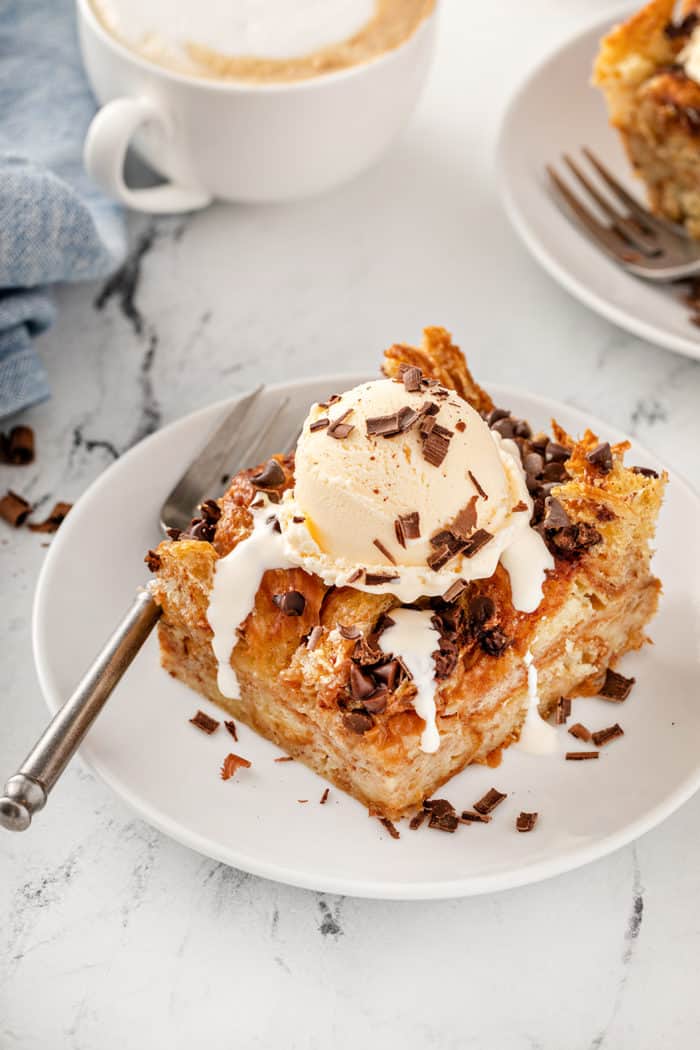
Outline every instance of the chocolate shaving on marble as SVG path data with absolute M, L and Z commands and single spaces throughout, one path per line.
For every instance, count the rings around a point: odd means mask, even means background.
M 557 725 L 565 725 L 571 713 L 572 704 L 570 698 L 561 696 L 557 702 L 555 713 L 555 719 Z
M 599 757 L 599 751 L 580 751 L 576 752 L 567 752 L 564 758 L 568 761 L 576 761 L 597 760 Z
M 273 602 L 281 612 L 288 616 L 301 616 L 304 612 L 306 605 L 306 600 L 304 596 L 301 592 L 294 590 L 290 590 L 279 594 L 273 594 L 272 597 Z
M 0 516 L 11 525 L 15 527 L 20 527 L 25 521 L 32 509 L 31 504 L 21 496 L 9 489 L 6 494 L 0 500 Z
M 635 678 L 628 678 L 621 674 L 609 668 L 606 672 L 605 682 L 599 691 L 598 695 L 606 699 L 616 702 L 622 702 L 627 698 L 636 680 Z
M 592 739 L 596 747 L 602 747 L 617 737 L 624 735 L 624 732 L 619 724 L 617 723 L 609 727 L 592 733 Z
M 532 831 L 537 823 L 538 816 L 538 812 L 528 812 L 522 811 L 518 816 L 516 820 L 516 829 L 518 832 L 525 833 Z
M 294 761 L 293 757 L 288 755 L 284 755 L 276 758 L 274 760 L 275 763 L 285 763 Z
M 326 787 L 320 799 L 319 805 L 325 805 L 328 799 L 330 790 L 328 787 Z
M 602 474 L 609 474 L 613 467 L 613 459 L 610 445 L 607 441 L 599 444 L 592 450 L 586 454 L 586 459 L 588 463 L 598 468 Z
M 194 716 L 189 721 L 192 725 L 209 735 L 216 731 L 220 725 L 219 721 L 199 709 Z
M 0 434 L 0 462 L 17 466 L 24 466 L 33 462 L 35 457 L 35 445 L 34 432 L 31 427 L 24 425 L 17 425 L 10 430 L 9 434 Z
M 39 523 L 29 522 L 28 527 L 31 531 L 41 533 L 55 533 L 59 528 L 72 508 L 72 504 L 65 502 L 57 502 L 46 519 Z
M 452 811 L 441 815 L 432 812 L 428 824 L 429 828 L 441 830 L 448 833 L 454 833 L 459 826 L 460 822 L 456 812 Z
M 567 730 L 575 738 L 588 743 L 591 739 L 591 733 L 582 723 L 576 723 Z
M 227 720 L 223 722 L 226 729 L 236 742 L 238 741 L 237 729 L 234 720 Z
M 473 805 L 473 809 L 483 815 L 488 815 L 507 798 L 507 794 L 499 792 L 496 788 L 491 788 L 482 798 Z
M 396 561 L 394 557 L 385 545 L 378 539 L 374 539 L 373 544 L 387 559 L 391 564 L 396 565 Z
M 323 629 L 321 625 L 316 625 L 310 631 L 306 642 L 306 646 L 309 651 L 312 651 L 316 649 L 320 641 L 323 634 Z
M 330 426 L 330 421 L 328 417 L 322 417 L 310 423 L 309 428 L 310 432 L 314 432 L 325 429 Z
M 419 829 L 426 819 L 429 813 L 424 809 L 422 809 L 412 817 L 409 823 L 409 830 L 415 830 Z
M 491 821 L 491 817 L 487 814 L 479 812 L 475 810 L 464 810 L 461 815 L 461 821 L 468 824 L 473 823 L 488 823 Z
M 251 476 L 250 480 L 254 487 L 264 490 L 277 488 L 281 486 L 285 483 L 286 477 L 284 470 L 280 464 L 276 459 L 270 458 L 259 473 Z
M 384 827 L 392 838 L 397 840 L 400 839 L 400 834 L 394 823 L 388 817 L 380 817 L 379 821 Z

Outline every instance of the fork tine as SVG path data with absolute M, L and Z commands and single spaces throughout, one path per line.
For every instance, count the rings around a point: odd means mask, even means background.
M 611 191 L 645 227 L 685 239 L 684 231 L 680 228 L 675 227 L 673 223 L 667 222 L 655 216 L 649 211 L 631 194 L 625 188 L 611 173 L 593 152 L 587 147 L 582 147 L 582 152 L 595 169 Z
M 560 178 L 554 169 L 548 165 L 546 170 L 559 196 L 563 200 L 592 240 L 616 260 L 626 264 L 641 261 L 643 257 L 637 252 L 630 248 L 629 244 L 613 229 L 600 223 Z
M 589 179 L 568 154 L 564 154 L 563 159 L 570 171 L 600 208 L 610 219 L 614 228 L 634 247 L 649 255 L 657 255 L 660 250 L 651 231 L 645 232 L 637 221 L 621 214 L 606 200 Z

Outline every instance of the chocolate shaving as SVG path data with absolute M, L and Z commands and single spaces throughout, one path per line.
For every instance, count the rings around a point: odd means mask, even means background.
M 489 542 L 494 538 L 487 530 L 479 529 L 471 535 L 463 550 L 464 557 L 471 558 Z
M 326 787 L 320 799 L 320 805 L 325 805 L 328 799 L 330 788 Z
M 473 805 L 474 810 L 483 815 L 489 814 L 503 801 L 507 798 L 507 794 L 502 793 L 492 787 L 482 798 Z
M 384 544 L 378 539 L 374 539 L 373 544 L 387 559 L 391 564 L 396 565 L 396 561 L 394 557 Z
M 455 426 L 455 430 L 462 433 L 466 430 L 466 423 L 461 419 L 456 422 Z
M 225 758 L 221 770 L 221 780 L 227 780 L 234 776 L 234 775 L 239 768 L 251 768 L 251 762 L 243 757 L 230 752 Z
M 220 722 L 199 709 L 194 717 L 190 719 L 190 723 L 207 734 L 210 735 L 218 729 Z
M 436 572 L 443 568 L 458 552 L 460 548 L 454 548 L 447 544 L 445 544 L 430 554 L 426 559 L 429 567 Z
M 409 824 L 409 830 L 416 830 L 421 827 L 428 815 L 428 812 L 425 810 L 421 810 L 412 817 Z
M 394 824 L 389 818 L 385 817 L 380 817 L 379 820 L 380 822 L 388 832 L 393 839 L 400 839 L 400 834 L 398 830 Z
M 259 473 L 251 476 L 250 481 L 257 488 L 265 490 L 277 488 L 284 484 L 286 479 L 284 470 L 280 464 L 276 459 L 270 458 Z
M 306 604 L 306 600 L 303 594 L 295 590 L 290 590 L 280 594 L 273 594 L 272 599 L 275 605 L 279 608 L 281 612 L 288 616 L 301 616 L 304 612 Z
M 0 434 L 0 462 L 20 466 L 28 465 L 35 460 L 35 448 L 34 433 L 31 427 L 24 425 L 17 425 L 11 429 L 8 435 Z
M 450 532 L 459 539 L 466 540 L 474 530 L 477 520 L 476 504 L 478 497 L 473 495 L 468 503 L 460 510 L 453 520 L 450 526 Z
M 582 723 L 576 723 L 568 729 L 568 732 L 577 739 L 587 742 L 591 740 L 591 733 Z
M 691 34 L 698 22 L 699 17 L 697 12 L 690 12 L 679 23 L 670 22 L 665 26 L 664 31 L 665 36 L 670 40 L 680 39 Z
M 420 413 L 409 406 L 404 406 L 399 411 L 397 415 L 397 422 L 401 433 L 404 433 L 410 429 L 420 418 Z
M 659 476 L 658 472 L 650 468 L 643 467 L 639 466 L 632 466 L 631 469 L 633 473 L 649 478 L 658 478 Z
M 426 799 L 423 803 L 423 808 L 427 811 L 439 817 L 449 813 L 455 813 L 455 808 L 448 800 L 439 798 L 437 799 Z
M 592 450 L 586 454 L 586 460 L 592 465 L 598 468 L 602 474 L 609 474 L 613 467 L 613 462 L 611 448 L 609 442 L 604 442 L 599 444 Z
M 237 728 L 233 720 L 228 720 L 223 723 L 226 729 L 236 742 L 238 742 Z
M 454 833 L 460 824 L 460 820 L 454 811 L 438 816 L 435 812 L 431 813 L 428 827 L 450 833 Z
M 636 680 L 635 678 L 628 678 L 619 673 L 608 668 L 604 683 L 600 690 L 598 695 L 606 699 L 618 702 L 626 700 Z
M 47 533 L 55 533 L 61 525 L 72 508 L 72 504 L 65 502 L 57 502 L 48 516 L 43 522 L 38 523 L 28 522 L 28 527 L 32 532 Z
M 366 418 L 366 430 L 367 436 L 377 436 L 390 437 L 399 434 L 401 430 L 398 419 L 398 413 L 394 413 L 389 415 Z
M 361 735 L 370 730 L 374 726 L 374 721 L 371 716 L 360 711 L 352 711 L 344 715 L 343 720 L 345 727 L 351 731 Z
M 620 725 L 617 723 L 609 727 L 592 733 L 592 740 L 597 747 L 601 747 L 617 737 L 625 735 Z
M 532 831 L 536 824 L 538 817 L 538 812 L 528 812 L 522 811 L 518 816 L 516 820 L 516 830 L 519 832 L 526 833 Z
M 416 392 L 420 389 L 423 376 L 420 368 L 413 366 L 405 369 L 402 375 L 402 381 L 407 392 L 411 393 Z
M 358 581 L 362 577 L 363 573 L 363 569 L 357 569 L 348 577 L 347 584 L 349 585 Z
M 512 513 L 524 512 L 528 510 L 528 506 L 524 501 L 520 500 L 512 509 Z
M 461 819 L 463 823 L 488 823 L 491 821 L 491 817 L 487 814 L 478 812 L 475 810 L 464 810 L 461 815 Z
M 310 423 L 309 428 L 310 432 L 315 432 L 327 428 L 330 424 L 330 419 L 326 417 L 322 417 Z
M 293 757 L 288 755 L 284 755 L 276 758 L 274 760 L 275 763 L 283 763 L 290 762 L 294 761 Z
M 0 516 L 11 525 L 15 527 L 19 527 L 24 523 L 32 508 L 30 503 L 22 497 L 10 490 L 8 490 L 5 496 L 0 499 Z
M 151 549 L 147 553 L 144 560 L 149 570 L 154 573 L 160 569 L 161 565 L 161 559 L 157 552 Z
M 556 724 L 561 725 L 566 723 L 571 713 L 571 699 L 563 696 L 557 701 L 555 716 Z
M 321 639 L 323 633 L 323 629 L 319 624 L 313 627 L 308 636 L 306 644 L 307 650 L 312 651 L 316 649 Z
M 576 752 L 566 752 L 565 759 L 569 761 L 574 761 L 597 760 L 599 757 L 599 751 L 580 751 Z
M 407 540 L 419 539 L 421 534 L 420 529 L 419 513 L 415 511 L 398 516 L 395 522 L 395 530 L 397 538 L 404 548 Z
M 448 603 L 452 603 L 464 592 L 467 587 L 466 581 L 462 579 L 458 579 L 452 584 L 442 596 L 443 600 Z
M 354 424 L 338 423 L 329 426 L 326 432 L 328 436 L 330 436 L 338 440 L 343 440 L 348 437 L 351 432 L 355 429 Z
M 428 463 L 436 467 L 440 466 L 444 460 L 448 450 L 450 438 L 444 434 L 438 432 L 438 425 L 436 424 L 424 440 L 422 449 L 424 458 Z
M 362 632 L 360 628 L 354 625 L 348 626 L 342 625 L 338 625 L 338 630 L 342 637 L 347 640 L 356 640 L 362 636 Z
M 326 401 L 318 403 L 318 407 L 323 409 L 327 409 L 336 403 L 342 400 L 341 395 L 335 394 L 331 394 L 329 398 Z
M 365 573 L 365 584 L 369 586 L 379 585 L 393 581 L 399 578 L 399 573 L 382 573 L 370 572 L 366 570 Z

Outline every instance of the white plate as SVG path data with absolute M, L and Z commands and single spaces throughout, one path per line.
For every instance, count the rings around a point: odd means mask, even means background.
M 560 157 L 566 151 L 576 157 L 582 145 L 590 146 L 632 192 L 643 198 L 643 186 L 632 174 L 616 132 L 610 128 L 602 93 L 590 85 L 592 66 L 599 40 L 614 22 L 625 19 L 629 9 L 615 18 L 610 16 L 572 39 L 541 62 L 520 87 L 509 106 L 500 133 L 497 160 L 501 189 L 506 209 L 515 228 L 537 261 L 564 287 L 587 306 L 635 335 L 694 358 L 700 358 L 700 331 L 691 323 L 689 310 L 681 303 L 679 290 L 651 285 L 626 273 L 592 245 L 560 211 L 548 187 L 544 164 L 553 162 L 563 172 Z
M 400 842 L 392 840 L 362 806 L 332 787 L 327 805 L 318 805 L 326 783 L 299 763 L 274 764 L 278 749 L 241 724 L 239 744 L 234 745 L 223 728 L 209 738 L 187 723 L 199 706 L 220 718 L 221 712 L 160 670 L 155 637 L 131 667 L 80 751 L 85 761 L 146 821 L 199 852 L 256 874 L 307 888 L 360 896 L 415 899 L 474 894 L 528 883 L 571 869 L 614 850 L 654 826 L 687 799 L 700 785 L 700 706 L 697 701 L 697 639 L 700 635 L 697 579 L 700 502 L 681 480 L 672 478 L 660 525 L 656 566 L 665 587 L 661 610 L 650 629 L 656 644 L 625 658 L 621 669 L 639 679 L 628 702 L 620 706 L 589 698 L 575 702 L 575 717 L 595 730 L 620 720 L 626 735 L 606 747 L 597 763 L 569 763 L 560 755 L 537 757 L 510 750 L 499 769 L 475 767 L 465 770 L 440 792 L 459 807 L 469 806 L 493 785 L 509 794 L 488 826 L 462 827 L 453 835 L 402 826 Z M 145 575 L 143 552 L 158 541 L 157 515 L 161 501 L 222 410 L 222 402 L 181 419 L 147 439 L 110 467 L 79 501 L 51 545 L 38 584 L 34 612 L 34 647 L 40 681 L 50 708 L 55 711 L 122 614 Z M 538 426 L 547 426 L 553 414 L 572 432 L 580 432 L 591 421 L 570 407 L 493 386 L 495 399 Z M 342 376 L 285 386 L 300 419 L 309 403 L 366 378 Z M 217 775 L 223 758 L 230 749 L 252 760 L 252 767 L 225 783 Z M 540 812 L 539 824 L 532 834 L 517 834 L 513 825 L 520 810 Z M 633 446 L 630 461 L 658 467 L 651 456 Z M 561 729 L 561 753 L 577 744 Z M 618 441 L 622 435 L 600 423 L 603 437 Z M 266 398 L 280 397 L 270 388 Z

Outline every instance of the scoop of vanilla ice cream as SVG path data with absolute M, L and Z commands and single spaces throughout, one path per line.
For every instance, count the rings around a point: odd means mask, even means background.
M 347 391 L 329 407 L 312 406 L 296 449 L 295 488 L 284 496 L 279 515 L 286 552 L 290 558 L 329 584 L 352 586 L 373 593 L 391 592 L 404 602 L 443 594 L 455 580 L 484 578 L 493 574 L 500 556 L 528 531 L 527 556 L 539 584 L 551 560 L 540 538 L 528 527 L 532 507 L 516 446 L 490 430 L 475 410 L 454 392 L 428 386 L 409 393 L 401 382 L 385 379 L 366 383 Z M 391 437 L 371 433 L 373 420 L 393 415 L 403 409 L 420 410 L 427 402 L 434 406 L 434 421 L 450 433 L 447 453 L 437 466 L 426 457 L 425 441 L 418 423 Z M 470 558 L 459 554 L 440 567 L 431 569 L 428 560 L 437 548 L 430 539 L 450 526 L 467 507 L 473 520 L 470 531 L 485 530 L 493 537 Z M 419 536 L 399 541 L 396 523 L 404 516 L 418 514 Z M 313 425 L 326 418 L 332 423 L 340 418 L 352 428 L 346 436 L 334 437 L 327 427 Z M 384 582 L 367 582 L 365 572 L 395 577 Z M 519 572 L 519 579 L 529 579 L 528 573 Z

